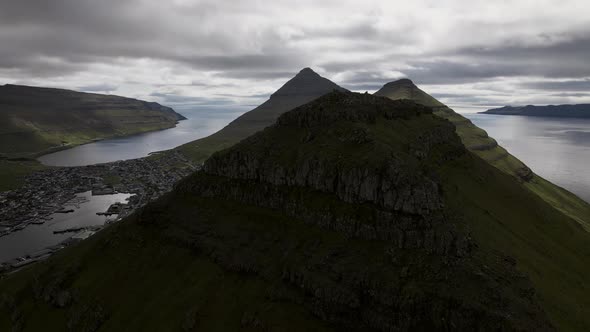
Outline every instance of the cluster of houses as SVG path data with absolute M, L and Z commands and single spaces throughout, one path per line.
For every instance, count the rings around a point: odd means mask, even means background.
M 173 188 L 174 184 L 198 168 L 180 154 L 175 152 L 167 152 L 165 158 L 151 157 L 78 167 L 55 167 L 32 173 L 25 178 L 25 184 L 19 189 L 0 193 L 0 237 L 21 230 L 32 224 L 41 224 L 50 219 L 54 213 L 66 213 L 70 211 L 64 208 L 65 205 L 80 204 L 85 203 L 75 194 L 91 191 L 93 195 L 108 195 L 118 193 L 128 193 L 133 194 L 127 204 L 112 204 L 106 212 L 96 211 L 106 215 L 116 214 L 119 219 L 131 213 L 136 209 L 159 197 Z M 27 261 L 44 259 L 46 254 L 60 249 L 56 247 L 47 252 L 27 258 L 23 258 L 23 264 Z M 11 262 L 17 265 L 20 262 Z

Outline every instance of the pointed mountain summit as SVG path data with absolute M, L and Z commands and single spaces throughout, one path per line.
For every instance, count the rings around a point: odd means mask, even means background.
M 325 94 L 334 90 L 343 91 L 347 91 L 329 80 L 321 76 L 311 69 L 309 68 L 304 68 L 294 77 L 286 83 L 279 89 L 271 95 L 271 99 L 275 98 L 293 96 L 316 96 L 320 96 Z
M 178 149 L 189 158 L 197 162 L 201 162 L 214 152 L 230 146 L 258 131 L 274 123 L 280 115 L 290 110 L 307 103 L 321 96 L 334 91 L 348 91 L 318 74 L 310 68 L 304 68 L 296 75 L 270 96 L 268 100 L 254 109 L 242 115 L 219 131 L 207 137 L 182 145 Z

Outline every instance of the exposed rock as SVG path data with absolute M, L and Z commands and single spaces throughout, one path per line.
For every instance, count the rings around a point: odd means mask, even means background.
M 300 304 L 316 317 L 342 330 L 412 331 L 417 330 L 513 330 L 521 322 L 538 330 L 553 330 L 538 306 L 530 283 L 514 270 L 514 263 L 499 257 L 494 271 L 480 264 L 474 254 L 477 248 L 466 229 L 460 228 L 460 216 L 447 214 L 435 169 L 466 154 L 451 124 L 442 120 L 432 120 L 429 109 L 409 102 L 398 102 L 366 95 L 333 93 L 280 117 L 275 125 L 210 158 L 201 171 L 181 182 L 175 190 L 178 195 L 264 208 L 288 217 L 292 223 L 299 222 L 344 236 L 351 241 L 365 241 L 371 244 L 366 247 L 355 242 L 345 247 L 334 247 L 320 240 L 273 239 L 248 229 L 247 225 L 231 228 L 210 224 L 182 222 L 180 227 L 189 235 L 172 238 L 207 256 L 228 271 L 262 278 L 276 285 L 277 272 L 284 286 L 268 290 L 273 298 Z M 422 117 L 431 122 L 427 129 L 411 132 L 398 141 L 382 141 L 372 133 L 374 123 L 386 121 L 414 121 Z M 166 214 L 153 205 L 139 216 L 140 222 L 167 225 Z M 242 316 L 242 327 L 266 329 L 266 322 L 254 311 Z M 284 256 L 277 265 L 267 266 L 266 259 L 270 246 Z M 366 149 L 372 153 L 370 159 L 355 155 L 356 149 Z M 499 285 L 494 276 L 498 270 L 508 282 Z M 478 294 L 483 298 L 472 302 L 463 294 Z M 202 216 L 212 213 L 201 207 Z
M 527 182 L 531 181 L 534 177 L 534 174 L 531 169 L 526 166 L 522 166 L 524 167 L 519 168 L 516 172 L 517 177 L 523 181 Z

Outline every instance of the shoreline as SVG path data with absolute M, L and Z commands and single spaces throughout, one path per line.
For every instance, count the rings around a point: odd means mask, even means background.
M 95 138 L 87 142 L 82 143 L 78 144 L 73 144 L 62 146 L 58 146 L 47 149 L 43 151 L 34 153 L 27 156 L 17 157 L 8 157 L 7 160 L 15 160 L 21 158 L 28 160 L 34 160 L 46 167 L 74 167 L 72 166 L 57 166 L 44 164 L 41 160 L 39 160 L 40 157 L 67 150 L 77 147 L 85 145 L 103 141 L 111 139 L 131 137 L 149 133 L 157 132 L 171 129 L 176 128 L 179 122 L 183 121 L 188 119 L 186 118 L 175 121 L 174 125 L 169 127 L 139 132 L 134 133 L 126 135 L 119 135 L 119 134 L 107 137 Z
M 493 113 L 489 113 L 486 111 L 482 112 L 477 112 L 473 114 L 477 114 L 488 115 L 511 116 L 519 116 L 523 117 L 549 119 L 553 120 L 558 119 L 571 119 L 576 120 L 574 119 L 580 120 L 578 119 L 589 120 L 590 122 L 590 116 L 586 117 L 572 116 L 557 115 L 553 116 L 549 115 L 544 115 L 522 114 L 509 114 Z

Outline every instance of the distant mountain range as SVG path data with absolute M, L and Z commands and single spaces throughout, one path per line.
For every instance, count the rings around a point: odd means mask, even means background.
M 30 156 L 50 151 L 57 148 L 70 147 L 96 140 L 174 127 L 178 121 L 186 118 L 169 108 L 157 103 L 110 95 L 77 92 L 69 90 L 11 85 L 0 86 L 0 153 L 9 156 Z
M 506 106 L 499 108 L 492 109 L 479 113 L 484 114 L 513 115 L 547 117 L 576 118 L 590 118 L 590 104 L 577 104 L 575 105 L 559 105 L 537 106 L 533 105 L 521 106 Z

